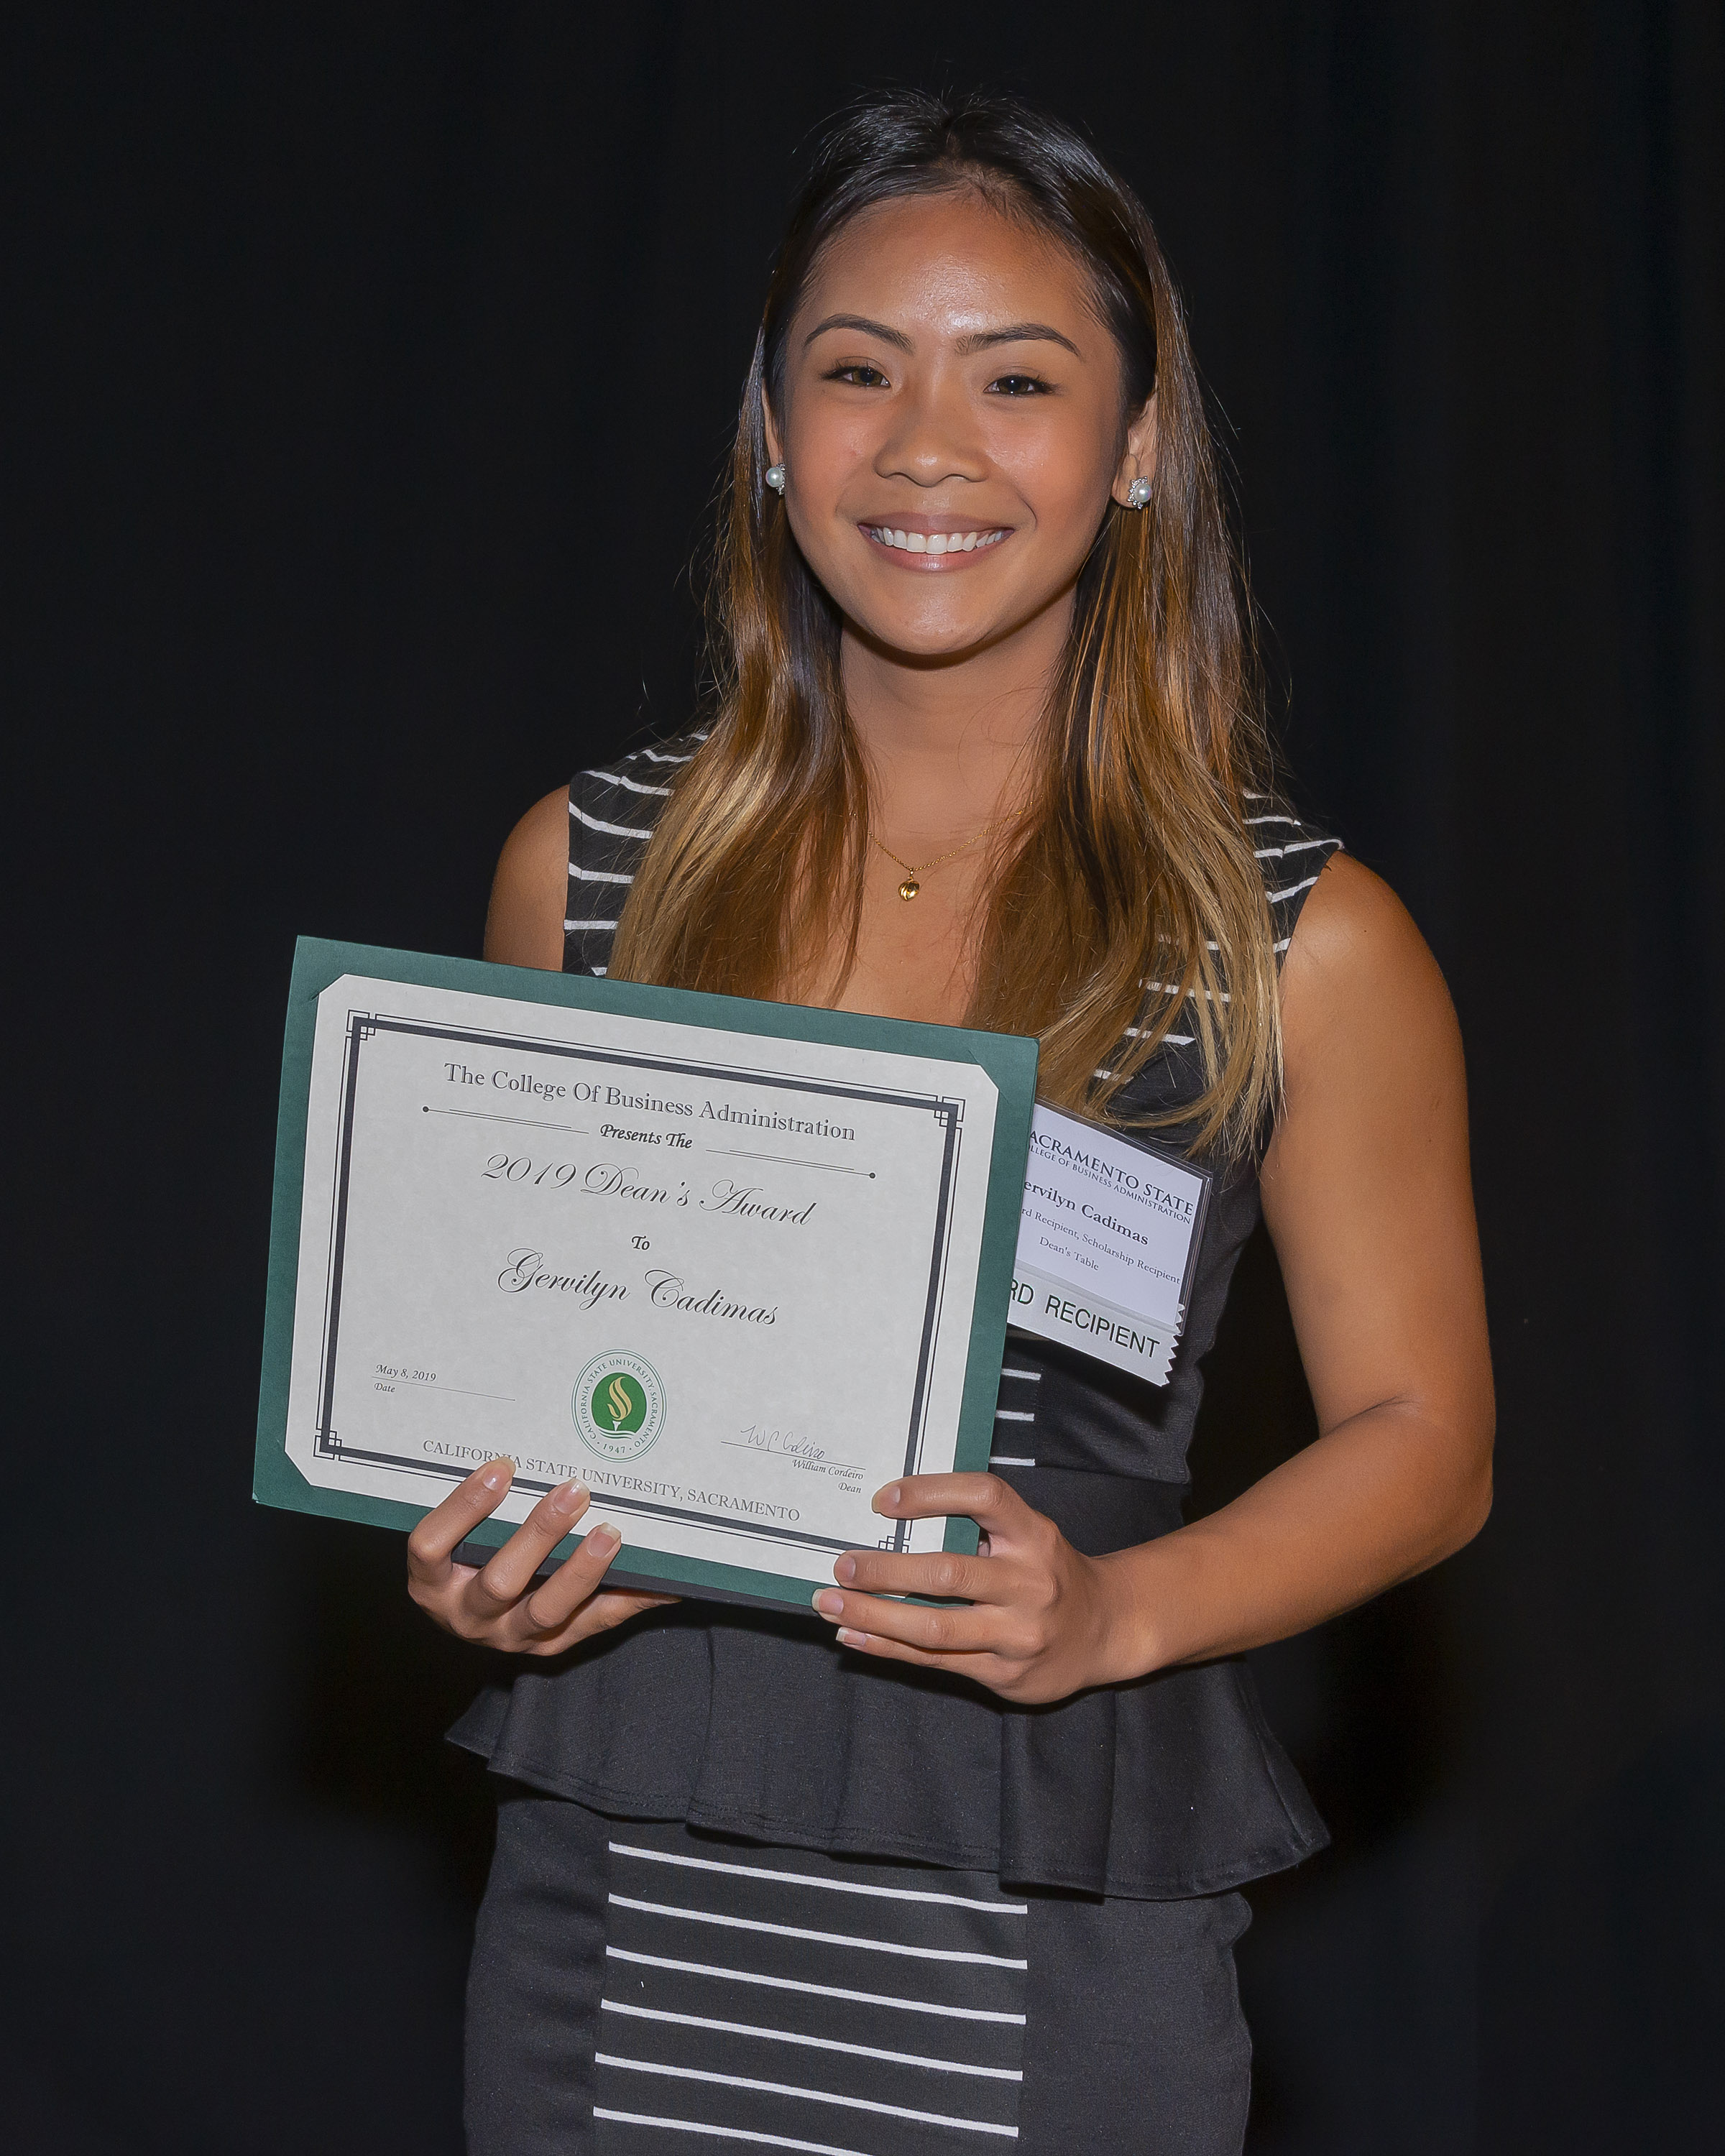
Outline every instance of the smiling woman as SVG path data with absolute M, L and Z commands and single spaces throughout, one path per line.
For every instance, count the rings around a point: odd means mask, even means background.
M 900 95 L 874 100 L 837 126 L 814 165 L 773 271 L 739 420 L 715 587 L 717 691 L 705 725 L 560 788 L 522 820 L 499 865 L 486 945 L 495 959 L 1035 1034 L 1045 1097 L 1204 1155 L 1215 1176 L 1178 1363 L 1161 1389 L 1055 1344 L 1014 1337 L 1001 1374 L 992 1474 L 904 1478 L 875 1495 L 883 1522 L 964 1513 L 983 1531 L 976 1558 L 845 1553 L 807 1621 L 681 1604 L 604 1586 L 620 1538 L 601 1524 L 545 1579 L 538 1573 L 592 1502 L 573 1482 L 556 1488 L 481 1570 L 454 1553 L 507 1491 L 509 1463 L 486 1462 L 409 1537 L 411 1592 L 438 1623 L 531 1660 L 458 1726 L 506 1789 L 470 1982 L 469 2133 L 475 2156 L 741 2146 L 875 2156 L 1016 2139 L 1029 2155 L 1236 2156 L 1245 2127 L 1250 2050 L 1232 1977 L 1243 1885 L 1319 1847 L 1323 1827 L 1263 1722 L 1239 1655 L 1365 1599 L 1465 1543 L 1489 1505 L 1491 1408 L 1457 1035 L 1442 981 L 1392 895 L 1276 800 L 1266 779 L 1242 613 L 1182 314 L 1143 208 L 1075 132 L 1019 104 Z M 1183 1524 L 1188 1446 L 1235 1260 L 1262 1212 L 1280 1258 L 1322 1435 L 1221 1512 Z M 797 1214 L 738 1185 L 737 1208 L 793 1235 Z M 697 1318 L 725 1301 L 696 1284 Z
M 1207 1072 L 1199 1128 L 1240 1147 L 1271 1110 L 1280 1050 L 1273 939 L 1245 803 L 1264 763 L 1230 547 L 1182 313 L 1147 216 L 1079 141 L 1003 105 L 993 108 L 988 155 L 915 157 L 863 121 L 836 136 L 793 218 L 773 277 L 741 417 L 717 578 L 723 716 L 680 779 L 623 916 L 612 966 L 619 973 L 750 995 L 783 992 L 850 1007 L 1037 1033 L 1044 1097 L 1074 1109 L 1102 1110 L 1150 1061 L 1190 1000 Z M 1147 954 L 1169 992 L 1142 1009 Z M 896 890 L 916 919 L 870 904 Z

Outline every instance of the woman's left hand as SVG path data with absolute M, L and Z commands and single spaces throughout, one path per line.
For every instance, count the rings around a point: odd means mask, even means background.
M 1106 1561 L 1087 1558 L 1071 1547 L 1052 1521 L 1033 1510 L 1004 1481 L 991 1474 L 906 1476 L 876 1494 L 873 1509 L 891 1520 L 954 1515 L 974 1518 L 983 1532 L 982 1551 L 974 1558 L 945 1552 L 918 1556 L 860 1550 L 841 1556 L 834 1567 L 838 1588 L 820 1589 L 812 1599 L 816 1612 L 837 1624 L 841 1644 L 871 1656 L 960 1674 L 1019 1704 L 1040 1704 L 1063 1699 L 1081 1690 L 1143 1673 L 1134 1665 L 1127 1579 Z M 969 1607 L 929 1607 L 884 1598 L 903 1594 L 962 1599 Z

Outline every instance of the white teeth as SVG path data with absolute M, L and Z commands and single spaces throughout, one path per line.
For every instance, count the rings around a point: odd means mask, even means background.
M 876 542 L 906 552 L 940 556 L 994 546 L 1008 535 L 1004 530 L 962 534 L 924 534 L 882 527 L 868 527 Z

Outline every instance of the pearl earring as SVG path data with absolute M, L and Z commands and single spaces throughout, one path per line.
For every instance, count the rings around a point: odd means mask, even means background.
M 763 475 L 766 485 L 782 496 L 785 490 L 787 476 L 786 466 L 783 463 L 769 465 Z
M 1147 478 L 1141 476 L 1135 479 L 1127 488 L 1126 505 L 1134 510 L 1142 510 L 1147 506 L 1151 498 L 1153 490 L 1151 481 Z

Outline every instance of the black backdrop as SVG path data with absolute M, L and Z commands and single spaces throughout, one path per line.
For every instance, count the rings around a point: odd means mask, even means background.
M 455 2148 L 459 1980 L 488 1833 L 482 1776 L 438 1741 L 478 1666 L 409 1612 L 385 1537 L 253 1510 L 247 1499 L 280 1013 L 295 931 L 472 952 L 492 860 L 514 816 L 575 766 L 686 714 L 694 654 L 687 573 L 745 364 L 768 253 L 809 127 L 854 88 L 891 77 L 1026 87 L 1091 126 L 1151 203 L 1183 289 L 1235 466 L 1301 793 L 1403 891 L 1446 968 L 1470 1040 L 1479 1188 L 1502 1401 L 1499 1506 L 1482 1542 L 1440 1573 L 1260 1661 L 1277 1718 L 1337 1830 L 1332 1852 L 1260 1893 L 1242 1969 L 1259 2041 L 1258 2155 L 1716 2148 L 1725 1729 L 1721 1713 L 1721 574 L 1725 25 L 1717 4 L 1141 3 L 1119 15 L 1002 0 L 896 11 L 638 2 L 633 8 L 20 8 L 6 30 L 8 728 L 26 787 L 8 789 L 10 1163 L 23 1183 L 9 1359 L 8 2139 L 64 2156 Z M 1211 1502 L 1299 1435 L 1304 1409 L 1271 1263 L 1256 1251 L 1231 1317 L 1235 1372 L 1209 1412 L 1199 1461 Z

